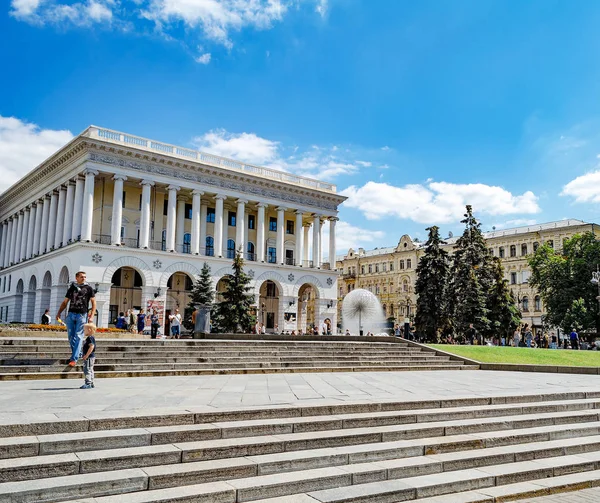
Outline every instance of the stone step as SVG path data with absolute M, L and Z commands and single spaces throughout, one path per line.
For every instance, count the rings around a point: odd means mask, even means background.
M 456 370 L 479 370 L 479 365 L 457 365 L 453 364 L 441 365 L 433 365 L 425 364 L 423 365 L 391 366 L 343 366 L 321 367 L 317 366 L 305 367 L 283 367 L 227 368 L 217 369 L 213 368 L 185 370 L 152 370 L 115 372 L 109 371 L 95 373 L 96 378 L 152 377 L 165 376 L 181 376 L 227 374 L 291 373 L 324 372 L 346 372 L 355 371 L 359 372 L 404 371 Z M 41 372 L 28 373 L 8 372 L 0 373 L 0 381 L 13 380 L 40 380 L 74 378 L 83 379 L 83 373 L 66 368 L 64 372 Z

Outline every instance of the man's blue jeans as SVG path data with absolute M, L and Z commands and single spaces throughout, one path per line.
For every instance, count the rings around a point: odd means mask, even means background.
M 81 314 L 69 312 L 65 321 L 67 329 L 68 337 L 72 352 L 70 360 L 77 362 L 81 355 L 82 346 L 84 337 L 84 324 L 87 323 L 87 313 Z

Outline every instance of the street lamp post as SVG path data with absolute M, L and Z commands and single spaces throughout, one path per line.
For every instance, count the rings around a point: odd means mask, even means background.
M 410 333 L 410 301 L 411 300 L 407 299 L 406 304 L 406 313 L 404 323 L 404 329 L 405 337 L 408 341 Z

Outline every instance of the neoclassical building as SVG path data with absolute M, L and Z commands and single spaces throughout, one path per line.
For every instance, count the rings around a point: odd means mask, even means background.
M 38 322 L 47 307 L 54 316 L 76 271 L 83 270 L 97 293 L 97 324 L 103 328 L 110 325 L 121 310 L 157 308 L 162 316 L 186 306 L 191 288 L 204 262 L 209 264 L 216 292 L 220 290 L 220 280 L 231 271 L 232 259 L 237 250 L 243 252 L 246 272 L 251 276 L 256 302 L 256 316 L 271 330 L 296 330 L 327 321 L 335 328 L 337 321 L 337 275 L 335 265 L 322 261 L 323 256 L 335 257 L 335 226 L 339 205 L 345 198 L 337 194 L 335 185 L 106 129 L 91 126 L 0 195 L 0 321 Z M 322 228 L 329 225 L 329 243 L 322 243 Z
M 357 251 L 350 249 L 346 255 L 337 257 L 337 268 L 341 273 L 338 283 L 338 307 L 340 313 L 344 295 L 356 288 L 364 288 L 371 291 L 379 298 L 387 317 L 401 323 L 407 318 L 412 319 L 415 313 L 417 297 L 414 291 L 418 261 L 424 252 L 424 243 L 411 240 L 409 235 L 403 235 L 396 247 L 379 248 L 367 251 L 361 248 Z M 545 312 L 543 303 L 539 295 L 529 284 L 530 269 L 527 260 L 529 255 L 535 251 L 540 244 L 545 243 L 559 250 L 565 238 L 586 232 L 593 232 L 600 237 L 599 225 L 574 219 L 560 221 L 486 232 L 484 236 L 491 254 L 500 258 L 504 267 L 506 278 L 521 310 L 524 323 L 528 323 L 535 328 L 541 328 L 543 316 Z M 451 237 L 446 240 L 445 248 L 452 254 L 457 238 Z

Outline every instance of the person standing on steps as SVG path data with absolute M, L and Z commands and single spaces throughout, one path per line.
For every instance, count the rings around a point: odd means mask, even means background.
M 67 329 L 68 337 L 72 352 L 69 362 L 69 366 L 74 367 L 81 356 L 81 352 L 84 333 L 84 324 L 88 322 L 88 319 L 92 319 L 96 311 L 96 306 L 95 293 L 93 289 L 86 281 L 86 273 L 82 271 L 78 271 L 75 276 L 76 280 L 69 287 L 57 313 L 56 319 L 60 321 L 60 315 L 69 305 L 67 317 L 65 321 Z
M 175 308 L 175 314 L 169 316 L 169 320 L 171 321 L 171 334 L 172 334 L 171 338 L 179 339 L 180 338 L 180 334 L 181 316 L 179 312 L 179 309 Z
M 153 309 L 153 311 L 151 317 L 151 339 L 156 339 L 158 334 L 159 324 L 159 317 L 156 309 Z
M 43 315 L 42 314 L 41 323 L 43 325 L 49 325 L 51 321 L 51 317 L 49 311 L 49 309 L 46 309 Z

